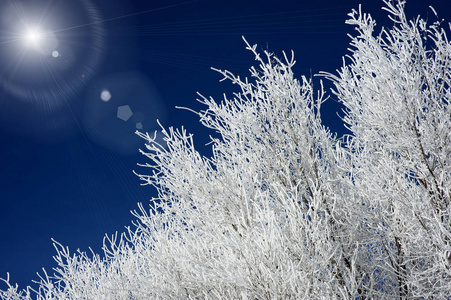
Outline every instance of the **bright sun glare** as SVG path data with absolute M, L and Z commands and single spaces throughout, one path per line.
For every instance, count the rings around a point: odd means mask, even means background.
M 41 32 L 39 28 L 33 28 L 29 29 L 25 32 L 24 37 L 27 43 L 32 45 L 34 46 L 38 46 L 43 37 L 43 33 Z

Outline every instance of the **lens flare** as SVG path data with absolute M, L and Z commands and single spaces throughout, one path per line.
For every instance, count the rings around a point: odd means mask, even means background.
M 91 0 L 77 0 L 69 2 L 57 2 L 49 0 L 0 1 L 0 26 L 2 30 L 0 34 L 0 55 L 6 62 L 0 70 L 0 88 L 15 98 L 30 103 L 47 104 L 48 109 L 57 109 L 66 106 L 66 101 L 73 99 L 86 85 L 88 81 L 95 75 L 103 56 L 104 48 L 105 31 L 100 12 Z
M 95 77 L 103 59 L 105 48 L 105 29 L 101 13 L 91 0 L 58 1 L 50 0 L 16 0 L 12 1 L 0 1 L 0 56 L 2 60 L 0 71 L 0 127 L 41 139 L 52 139 L 63 138 L 76 130 L 77 114 L 83 104 L 80 100 L 83 91 Z

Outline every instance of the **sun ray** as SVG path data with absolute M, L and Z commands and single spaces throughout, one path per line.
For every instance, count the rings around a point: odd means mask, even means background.
M 108 22 L 126 18 L 139 15 L 157 11 L 165 9 L 167 9 L 196 2 L 199 0 L 190 0 L 192 1 L 187 1 L 170 5 L 165 6 L 137 12 L 133 13 L 110 18 L 96 21 L 95 22 L 87 23 L 82 24 L 66 28 L 60 29 L 53 32 L 57 33 L 67 31 L 84 27 L 93 25 L 102 24 Z

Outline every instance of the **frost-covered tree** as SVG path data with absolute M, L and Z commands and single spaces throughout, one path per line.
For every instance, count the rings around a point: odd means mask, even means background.
M 352 41 L 353 49 L 349 64 L 344 66 L 337 76 L 329 75 L 335 82 L 336 94 L 346 108 L 345 121 L 353 135 L 345 142 L 349 157 L 348 165 L 343 167 L 350 173 L 348 185 L 355 193 L 364 208 L 361 213 L 366 234 L 372 241 L 372 259 L 380 261 L 373 269 L 382 278 L 375 283 L 385 286 L 383 293 L 388 292 L 387 285 L 392 289 L 390 293 L 409 298 L 430 298 L 449 299 L 451 295 L 451 212 L 450 199 L 451 177 L 451 111 L 450 107 L 451 57 L 451 45 L 439 22 L 429 25 L 420 18 L 408 22 L 403 12 L 403 1 L 395 5 L 386 0 L 386 8 L 395 24 L 391 30 L 383 30 L 377 37 L 373 36 L 374 22 L 369 15 L 354 11 L 348 23 L 357 25 L 358 34 Z
M 211 158 L 202 157 L 194 148 L 192 136 L 184 130 L 162 129 L 166 144 L 160 145 L 151 134 L 137 132 L 147 141 L 145 155 L 150 159 L 148 175 L 137 175 L 147 184 L 153 185 L 159 193 L 148 209 L 140 204 L 133 227 L 120 237 L 105 238 L 104 256 L 79 252 L 71 255 L 68 249 L 56 243 L 58 268 L 53 276 L 43 274 L 38 290 L 20 290 L 8 283 L 9 289 L 0 292 L 1 299 L 48 299 L 147 299 L 151 298 L 280 299 L 451 298 L 451 221 L 450 217 L 451 159 L 451 111 L 450 107 L 451 45 L 440 23 L 427 24 L 421 17 L 409 22 L 403 13 L 404 3 L 385 1 L 386 9 L 394 22 L 393 28 L 374 34 L 375 23 L 369 15 L 353 10 L 347 23 L 356 26 L 357 35 L 351 39 L 352 51 L 337 74 L 323 73 L 335 86 L 333 92 L 345 106 L 344 121 L 352 134 L 338 139 L 321 124 L 320 106 L 326 98 L 322 87 L 314 92 L 311 80 L 304 77 L 295 80 L 292 70 L 294 59 L 285 55 L 280 59 L 267 52 L 262 55 L 246 42 L 247 47 L 255 56 L 259 68 L 251 67 L 251 79 L 243 79 L 226 71 L 216 70 L 237 85 L 239 92 L 221 101 L 199 96 L 206 109 L 197 113 L 203 125 L 213 130 Z

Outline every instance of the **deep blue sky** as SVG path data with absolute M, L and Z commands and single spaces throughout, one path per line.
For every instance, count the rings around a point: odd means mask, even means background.
M 175 109 L 175 105 L 203 109 L 195 100 L 197 91 L 220 100 L 222 93 L 233 91 L 233 85 L 218 82 L 222 76 L 208 69 L 212 67 L 223 68 L 244 76 L 254 60 L 251 54 L 246 51 L 242 35 L 251 43 L 280 55 L 282 50 L 294 50 L 296 59 L 295 74 L 308 76 L 323 71 L 333 72 L 341 66 L 341 57 L 346 54 L 349 40 L 346 33 L 353 33 L 353 28 L 345 23 L 347 13 L 363 2 L 363 10 L 375 16 L 379 24 L 390 24 L 379 0 L 328 0 L 230 1 L 202 0 L 187 2 L 172 0 L 137 1 L 133 0 L 3 0 L 0 5 L 0 277 L 6 278 L 6 272 L 10 272 L 11 280 L 23 287 L 37 278 L 36 273 L 44 266 L 48 272 L 55 266 L 52 257 L 55 253 L 51 238 L 74 250 L 87 251 L 89 247 L 99 252 L 104 235 L 122 231 L 133 219 L 129 211 L 137 208 L 136 202 L 146 203 L 154 194 L 152 188 L 142 186 L 132 171 L 145 172 L 149 170 L 138 167 L 136 163 L 147 160 L 137 152 L 144 144 L 133 132 L 138 126 L 149 132 L 157 129 L 157 118 L 165 126 L 184 127 L 194 134 L 196 144 L 206 156 L 209 152 L 205 146 L 210 132 L 202 128 L 194 114 Z M 451 5 L 449 0 L 407 0 L 408 16 L 421 15 L 434 19 L 427 7 L 432 4 L 442 18 L 451 21 Z M 332 99 L 325 103 L 323 114 L 325 124 L 342 135 L 343 129 L 336 114 L 339 107 Z M 23 29 L 38 24 L 46 33 L 40 46 L 26 44 L 22 38 Z M 129 107 L 134 114 L 126 121 L 118 118 L 118 107 Z M 102 92 L 109 92 L 111 98 L 108 102 L 101 99 Z

